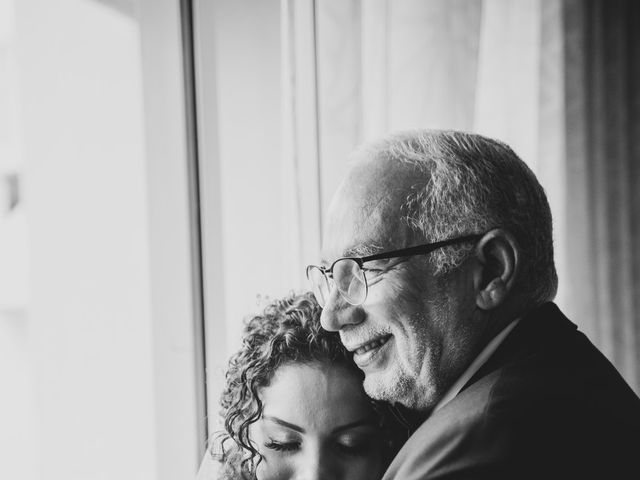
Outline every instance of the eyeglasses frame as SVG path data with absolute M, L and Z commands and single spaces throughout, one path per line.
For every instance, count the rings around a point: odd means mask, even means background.
M 365 288 L 364 300 L 358 304 L 353 304 L 340 292 L 345 301 L 353 305 L 360 305 L 365 302 L 368 295 L 368 282 L 366 276 L 367 269 L 364 267 L 364 263 L 377 260 L 396 258 L 401 258 L 423 254 L 428 254 L 440 248 L 458 243 L 463 243 L 469 241 L 475 241 L 481 238 L 482 234 L 472 234 L 463 236 L 451 238 L 446 240 L 404 248 L 396 250 L 384 252 L 363 257 L 342 257 L 335 260 L 329 268 L 323 266 L 311 265 L 307 265 L 306 272 L 307 279 L 309 279 L 309 272 L 312 267 L 321 270 L 330 288 L 329 279 L 333 279 L 333 274 L 332 270 L 336 263 L 342 260 L 351 260 L 356 262 L 363 273 Z

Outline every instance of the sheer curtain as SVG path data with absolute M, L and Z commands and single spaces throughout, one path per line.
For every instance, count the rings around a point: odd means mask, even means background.
M 640 239 L 639 146 L 632 141 L 639 136 L 639 34 L 631 26 L 639 24 L 638 5 L 631 1 L 575 0 L 344 0 L 203 0 L 194 2 L 198 85 L 199 143 L 201 166 L 205 293 L 206 299 L 209 411 L 216 412 L 224 365 L 229 352 L 236 348 L 244 315 L 258 308 L 263 295 L 279 296 L 291 289 L 305 289 L 304 266 L 318 259 L 325 211 L 339 181 L 346 171 L 348 154 L 361 142 L 401 128 L 436 128 L 471 130 L 507 141 L 537 174 L 548 194 L 554 216 L 556 259 L 561 282 L 557 302 L 615 364 L 635 390 L 640 392 Z
M 285 93 L 300 100 L 303 87 L 312 89 L 314 97 L 306 113 L 293 110 L 291 126 L 314 124 L 316 137 L 301 143 L 307 147 L 306 163 L 313 163 L 314 201 L 299 204 L 301 218 L 315 218 L 314 240 L 306 242 L 316 248 L 315 236 L 322 229 L 322 215 L 345 169 L 347 154 L 361 141 L 395 130 L 409 128 L 435 128 L 471 130 L 507 141 L 537 174 L 547 192 L 554 216 L 556 259 L 561 282 L 557 302 L 613 362 L 636 391 L 640 389 L 640 148 L 635 140 L 640 132 L 640 33 L 632 26 L 640 24 L 640 5 L 631 1 L 525 0 L 399 0 L 321 0 L 302 2 L 290 0 L 281 2 L 287 19 L 285 38 L 295 46 L 307 42 L 307 48 L 289 48 L 289 81 Z M 299 74 L 306 67 L 307 77 Z
M 581 1 L 571 0 L 564 5 L 563 18 L 566 58 L 564 63 L 565 89 L 565 158 L 567 177 L 567 230 L 571 234 L 566 240 L 567 282 L 571 287 L 567 300 L 568 306 L 593 340 L 613 362 L 636 391 L 640 391 L 640 250 L 640 147 L 637 142 L 640 132 L 640 33 L 637 28 L 640 23 L 640 4 L 632 1 Z

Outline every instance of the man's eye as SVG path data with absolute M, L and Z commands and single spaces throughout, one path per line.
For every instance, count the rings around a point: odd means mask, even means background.
M 366 276 L 368 283 L 372 283 L 379 278 L 384 271 L 383 269 L 373 268 L 364 268 L 362 269 Z
M 373 268 L 365 267 L 367 268 L 362 268 L 363 272 L 364 272 L 369 276 L 373 275 L 374 276 L 380 274 L 384 270 L 380 268 Z
M 281 451 L 288 452 L 297 450 L 300 446 L 300 442 L 279 442 L 274 440 L 270 440 L 264 444 L 265 447 L 276 451 Z

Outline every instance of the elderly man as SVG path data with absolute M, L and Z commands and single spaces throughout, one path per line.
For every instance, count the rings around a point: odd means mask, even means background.
M 532 172 L 506 144 L 476 135 L 459 132 L 422 131 L 397 134 L 357 150 L 350 170 L 333 199 L 327 219 L 322 266 L 308 266 L 307 273 L 319 302 L 323 305 L 322 324 L 328 330 L 337 331 L 365 375 L 364 388 L 371 397 L 398 405 L 416 421 L 415 430 L 388 470 L 384 479 L 640 478 L 640 401 L 614 368 L 552 302 L 558 286 L 553 257 L 551 216 L 545 193 Z

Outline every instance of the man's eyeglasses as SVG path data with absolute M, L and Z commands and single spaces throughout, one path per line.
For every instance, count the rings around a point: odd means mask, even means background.
M 475 234 L 453 238 L 446 240 L 377 254 L 363 257 L 346 257 L 338 259 L 328 268 L 322 266 L 310 265 L 306 267 L 306 274 L 311 284 L 312 290 L 320 306 L 324 307 L 333 288 L 337 287 L 340 294 L 351 305 L 362 305 L 367 298 L 368 288 L 366 276 L 367 269 L 362 264 L 376 260 L 406 257 L 423 254 L 427 254 L 439 248 L 459 243 L 478 240 L 482 235 Z

